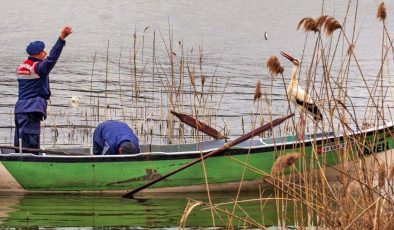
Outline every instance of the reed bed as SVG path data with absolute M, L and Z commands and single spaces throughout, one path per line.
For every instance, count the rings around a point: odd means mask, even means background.
M 219 61 L 207 70 L 203 65 L 205 61 L 203 46 L 187 48 L 183 41 L 174 41 L 171 27 L 165 32 L 152 30 L 148 27 L 141 32 L 134 31 L 130 40 L 130 45 L 125 48 L 121 45 L 117 56 L 110 56 L 116 53 L 110 40 L 107 41 L 106 50 L 94 54 L 91 61 L 92 69 L 85 82 L 76 83 L 71 80 L 62 79 L 62 85 L 58 83 L 56 79 L 52 80 L 52 90 L 57 93 L 62 91 L 63 84 L 67 83 L 69 88 L 67 94 L 62 96 L 54 95 L 49 103 L 47 120 L 42 123 L 42 146 L 46 147 L 77 146 L 90 146 L 93 132 L 98 123 L 111 119 L 122 120 L 131 126 L 139 138 L 141 143 L 180 143 L 198 141 L 210 138 L 176 120 L 169 110 L 173 110 L 191 115 L 208 125 L 226 133 L 223 119 L 218 122 L 217 116 L 221 106 L 221 101 L 226 91 L 228 80 L 224 76 L 220 82 L 215 72 L 219 67 Z M 12 144 L 14 128 L 12 108 L 9 113 L 3 114 L 11 119 L 9 125 L 4 125 L 0 127 L 10 132 L 0 143 Z M 64 105 L 61 101 L 69 101 L 69 105 Z
M 301 152 L 293 152 L 289 149 L 278 149 L 276 159 L 270 172 L 261 170 L 257 167 L 231 157 L 229 159 L 237 162 L 247 170 L 260 174 L 263 181 L 274 189 L 268 196 L 260 190 L 258 199 L 241 200 L 242 180 L 238 192 L 234 197 L 230 196 L 226 207 L 221 203 L 217 203 L 211 198 L 209 203 L 202 200 L 190 200 L 178 227 L 183 228 L 187 227 L 187 219 L 193 211 L 206 210 L 200 206 L 206 207 L 213 213 L 217 222 L 212 226 L 224 226 L 228 228 L 264 228 L 271 225 L 301 229 L 314 227 L 324 229 L 393 229 L 394 203 L 394 161 L 390 152 L 382 153 L 378 155 L 374 140 L 388 137 L 392 137 L 393 133 L 385 133 L 384 137 L 376 135 L 371 141 L 365 141 L 364 137 L 351 138 L 349 134 L 384 124 L 392 119 L 389 104 L 392 73 L 392 60 L 394 49 L 386 21 L 391 15 L 387 14 L 384 2 L 377 4 L 377 19 L 382 23 L 381 42 L 381 63 L 377 68 L 372 85 L 364 73 L 357 56 L 357 4 L 349 3 L 348 10 L 342 21 L 331 16 L 323 14 L 317 18 L 307 17 L 300 19 L 297 29 L 305 33 L 305 46 L 313 44 L 311 59 L 303 59 L 305 53 L 300 55 L 301 67 L 299 78 L 305 82 L 304 90 L 314 98 L 323 112 L 324 120 L 318 123 L 307 117 L 308 123 L 301 131 L 298 116 L 280 129 L 282 134 L 307 133 L 313 134 L 331 132 L 336 136 L 334 145 L 340 145 L 339 135 L 344 134 L 344 145 L 337 150 L 338 167 L 330 166 L 324 157 L 314 148 L 311 155 L 307 155 L 303 143 L 299 144 Z M 367 93 L 368 103 L 357 109 L 363 109 L 362 116 L 356 111 L 348 84 L 356 76 L 361 78 Z M 253 99 L 256 128 L 262 120 L 267 119 L 267 115 L 259 112 L 271 106 L 272 95 L 264 99 L 260 81 L 257 81 Z M 276 56 L 271 56 L 267 62 L 270 79 L 274 81 L 282 81 L 286 92 L 286 83 L 283 69 L 282 65 Z M 247 213 L 241 204 L 251 202 L 260 206 L 261 219 L 257 219 L 255 213 Z M 276 220 L 269 219 L 263 210 L 267 209 L 267 200 L 275 204 Z M 326 173 L 334 173 L 339 181 L 336 182 L 328 181 Z M 305 114 L 289 103 L 288 110 Z M 354 15 L 349 14 L 351 6 L 356 8 Z M 354 16 L 354 21 L 350 20 Z
M 226 112 L 222 112 L 222 102 L 228 92 L 228 88 L 231 83 L 229 77 L 218 75 L 220 60 L 214 60 L 207 58 L 203 46 L 188 48 L 184 41 L 174 41 L 171 28 L 164 33 L 160 31 L 153 31 L 147 27 L 141 32 L 135 30 L 128 45 L 118 47 L 108 39 L 105 50 L 96 51 L 90 60 L 91 66 L 89 73 L 78 73 L 84 76 L 84 82 L 76 82 L 71 79 L 58 79 L 54 77 L 51 84 L 52 92 L 61 94 L 52 96 L 48 109 L 48 118 L 42 124 L 42 147 L 78 146 L 91 146 L 91 136 L 98 123 L 110 119 L 122 120 L 132 127 L 140 139 L 141 143 L 179 143 L 199 141 L 210 138 L 176 120 L 168 111 L 173 110 L 186 113 L 217 129 L 227 136 L 236 138 L 240 133 L 230 133 L 237 127 L 244 132 L 249 129 L 253 120 L 254 112 L 242 115 L 239 124 L 229 124 Z M 1 114 L 9 118 L 9 124 L 0 126 L 0 129 L 10 134 L 0 140 L 1 144 L 12 144 L 14 128 L 13 119 L 13 109 Z M 271 92 L 266 91 L 260 96 L 264 99 L 255 103 L 269 103 L 272 108 Z M 270 120 L 272 116 L 265 118 L 266 114 L 261 111 L 254 111 L 260 114 L 260 123 Z M 3 104 L 12 109 L 14 104 Z M 15 89 L 16 81 L 11 84 Z M 67 84 L 67 90 L 63 89 Z M 210 65 L 206 67 L 207 61 Z

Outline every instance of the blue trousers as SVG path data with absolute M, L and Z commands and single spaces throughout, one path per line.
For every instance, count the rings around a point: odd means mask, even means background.
M 22 140 L 22 147 L 25 148 L 35 148 L 39 149 L 40 147 L 40 125 L 42 117 L 42 113 L 18 113 L 20 114 L 15 114 L 15 127 L 16 127 L 15 131 L 14 144 L 15 146 L 19 146 L 19 138 L 23 139 Z

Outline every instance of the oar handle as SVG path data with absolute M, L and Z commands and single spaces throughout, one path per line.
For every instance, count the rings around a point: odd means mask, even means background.
M 295 115 L 294 114 L 294 113 L 291 114 L 284 117 L 278 118 L 240 137 L 226 144 L 220 148 L 209 153 L 197 159 L 196 159 L 189 163 L 184 165 L 173 171 L 151 181 L 127 193 L 122 196 L 124 198 L 133 198 L 133 195 L 138 192 L 172 175 L 176 174 L 176 173 L 185 169 L 207 158 L 220 153 L 229 148 L 235 145 L 239 144 L 272 128 L 280 124 L 289 118 Z

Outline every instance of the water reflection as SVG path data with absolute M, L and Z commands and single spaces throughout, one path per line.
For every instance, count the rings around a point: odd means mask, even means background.
M 5 228 L 41 228 L 84 227 L 88 228 L 93 227 L 144 228 L 178 228 L 180 221 L 189 197 L 203 201 L 207 200 L 205 194 L 189 194 L 182 196 L 164 196 L 141 199 L 125 199 L 118 196 L 62 194 L 36 194 L 16 195 L 2 194 L 0 197 L 0 227 Z M 275 213 L 275 207 L 267 204 L 264 208 L 264 215 L 261 214 L 260 202 L 241 203 L 242 208 L 250 217 L 260 222 L 265 221 L 265 224 L 273 224 L 272 220 L 276 220 Z M 201 207 L 197 207 L 189 216 L 186 223 L 186 227 L 213 227 L 211 213 L 207 208 Z M 215 194 L 212 198 L 215 203 L 225 202 L 230 201 L 234 198 L 233 194 Z M 217 217 L 215 219 L 215 226 L 226 226 L 226 222 Z M 234 220 L 234 226 L 242 225 L 239 220 Z M 231 210 L 231 206 L 226 207 L 222 207 Z

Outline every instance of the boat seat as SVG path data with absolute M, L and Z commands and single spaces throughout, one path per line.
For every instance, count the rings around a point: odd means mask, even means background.
M 226 142 L 223 140 L 212 140 L 210 141 L 205 141 L 197 143 L 183 144 L 158 145 L 144 144 L 140 145 L 141 153 L 153 153 L 151 152 L 158 153 L 163 152 L 167 153 L 186 152 L 205 151 L 209 151 L 223 147 Z M 247 148 L 255 146 L 261 146 L 265 144 L 259 139 L 255 140 L 248 140 L 233 147 L 236 148 Z
M 14 153 L 17 152 L 13 149 L 10 149 L 0 148 L 1 154 L 7 154 Z
M 278 144 L 282 144 L 288 142 L 292 142 L 297 141 L 297 137 L 296 135 L 292 135 L 290 136 L 279 137 L 271 138 L 262 138 L 261 141 L 266 144 L 274 144 L 274 143 Z M 306 137 L 305 139 L 307 139 Z

